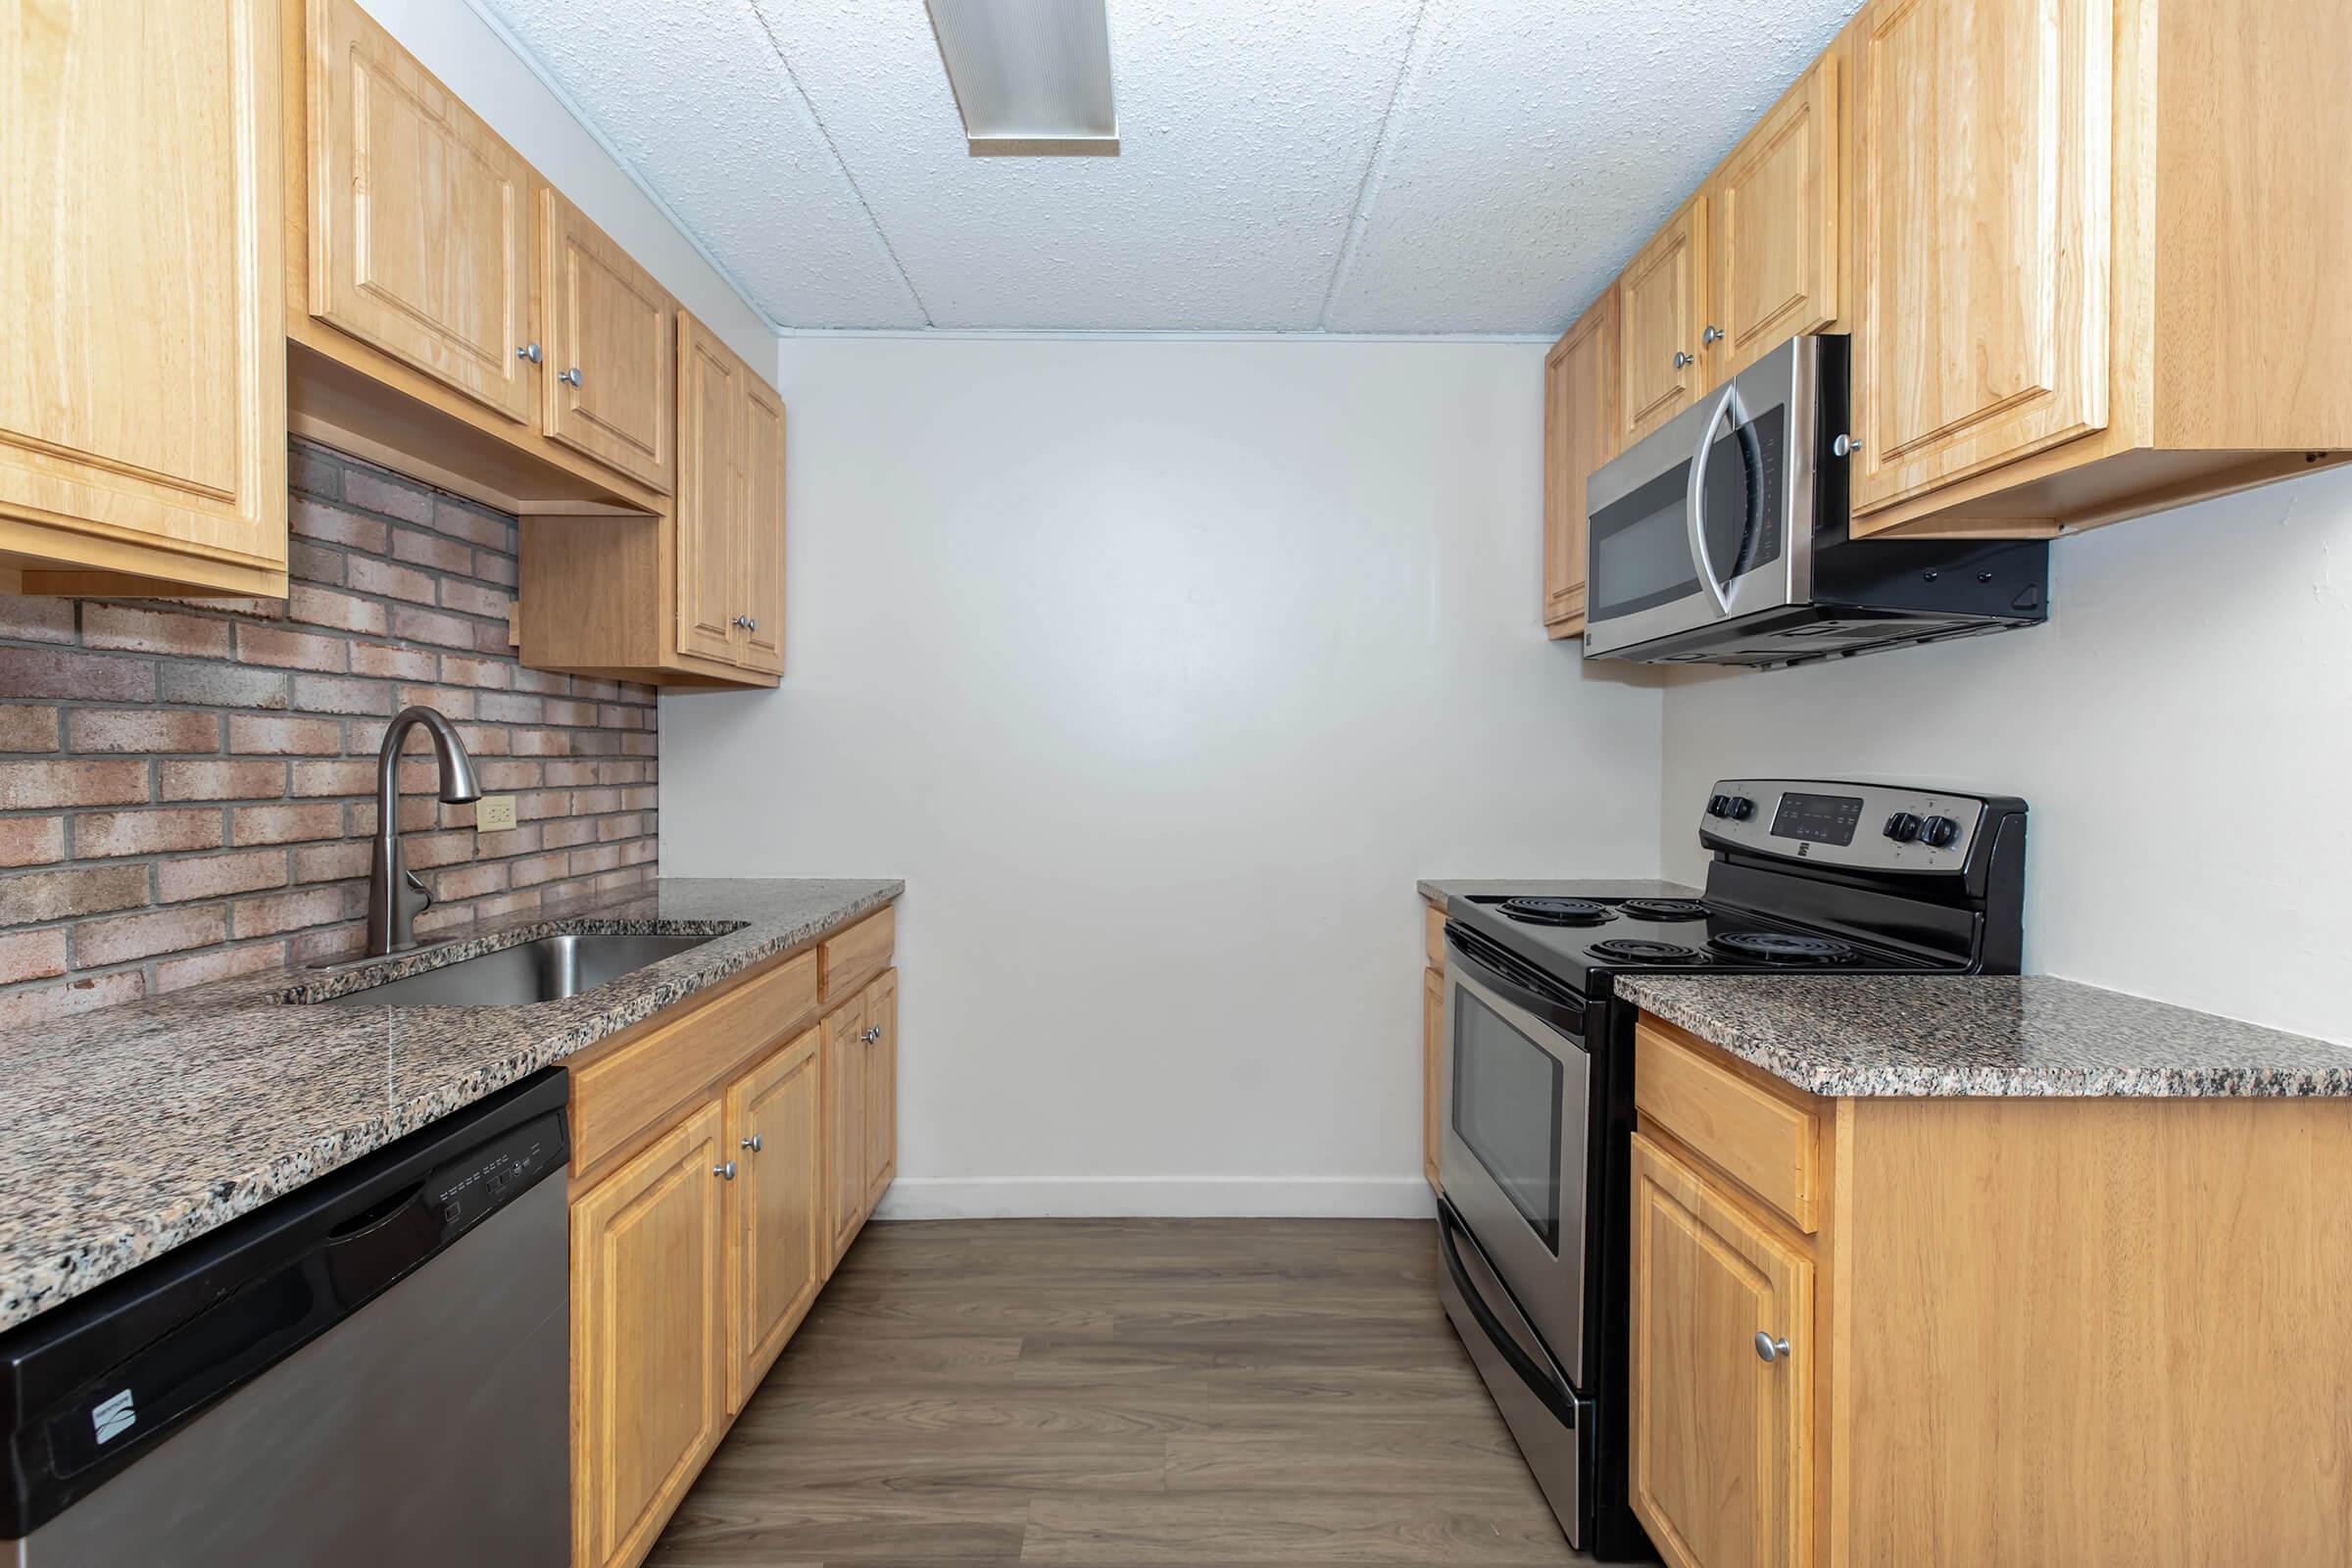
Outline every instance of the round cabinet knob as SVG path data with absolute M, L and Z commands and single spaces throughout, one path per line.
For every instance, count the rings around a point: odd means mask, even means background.
M 535 366 L 541 364 L 544 358 L 540 345 L 533 343 L 517 348 L 516 353 L 518 359 Z
M 1948 847 L 1955 842 L 1959 834 L 1959 824 L 1953 819 L 1939 815 L 1934 815 L 1925 819 L 1920 828 L 1920 839 L 1928 846 L 1938 849 Z
M 1677 350 L 1673 358 L 1673 367 L 1678 369 L 1687 368 L 1694 363 L 1694 357 L 1688 352 Z
M 1716 326 L 1709 324 L 1704 329 L 1702 333 L 1702 344 L 1708 346 L 1724 340 L 1727 334 Z
M 761 1135 L 756 1133 L 749 1137 L 741 1140 L 741 1147 L 755 1153 L 760 1152 L 763 1147 L 763 1143 Z
M 1913 842 L 1919 837 L 1922 825 L 1920 817 L 1912 813 L 1897 810 L 1886 819 L 1884 828 L 1884 837 L 1900 844 Z
M 576 389 L 584 385 L 584 379 L 578 367 L 572 367 L 562 372 L 560 376 L 561 380 Z
M 1786 1338 L 1776 1339 L 1767 1332 L 1759 1331 L 1755 1334 L 1753 1344 L 1759 1359 L 1769 1364 L 1785 1359 L 1789 1355 L 1789 1347 Z
M 1846 458 L 1860 450 L 1860 443 L 1846 434 L 1840 434 L 1834 439 L 1831 448 L 1833 455 L 1838 458 Z
M 720 1179 L 732 1181 L 736 1178 L 737 1170 L 737 1163 L 733 1160 L 729 1160 L 721 1164 L 712 1166 L 712 1174 Z

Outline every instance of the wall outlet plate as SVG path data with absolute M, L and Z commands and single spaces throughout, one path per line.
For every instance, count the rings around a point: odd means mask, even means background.
M 517 824 L 516 798 L 512 795 L 484 795 L 477 801 L 476 817 L 477 832 L 513 830 Z

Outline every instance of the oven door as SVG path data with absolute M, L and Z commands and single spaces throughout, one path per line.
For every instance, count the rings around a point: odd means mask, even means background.
M 1594 473 L 1588 485 L 1588 587 L 1586 655 L 1592 658 L 1806 601 L 1811 591 L 1811 540 L 1816 512 L 1814 443 L 1821 425 L 1820 339 L 1793 337 Z
M 1441 1089 L 1440 1187 L 1569 1382 L 1586 1387 L 1584 1352 L 1588 1269 L 1587 1158 L 1591 1120 L 1591 1061 L 1585 1049 L 1583 1004 L 1490 945 L 1449 926 Z

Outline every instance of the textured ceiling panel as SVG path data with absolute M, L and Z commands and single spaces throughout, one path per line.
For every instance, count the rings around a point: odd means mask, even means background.
M 1401 64 L 1415 0 L 1244 6 L 1229 0 L 1112 0 L 1112 43 L 1120 154 L 1113 159 L 972 159 L 921 4 L 851 8 L 822 0 L 757 0 L 934 322 L 942 326 L 1301 330 L 1314 329 Z
M 473 0 L 504 20 L 541 66 L 772 318 L 788 327 L 1556 333 L 1832 36 L 1859 0 L 1108 0 L 1121 154 L 1111 158 L 971 158 L 921 0 Z
M 1585 0 L 1504 5 L 1486 0 L 1429 0 L 1411 64 L 1326 325 L 1352 331 L 1512 332 L 1561 330 L 1830 40 L 1858 0 L 1649 0 L 1637 4 Z
M 739 282 L 757 306 L 780 323 L 822 326 L 920 326 L 924 317 L 747 0 L 485 0 L 546 73 Z M 909 0 L 905 8 L 922 16 L 921 0 Z

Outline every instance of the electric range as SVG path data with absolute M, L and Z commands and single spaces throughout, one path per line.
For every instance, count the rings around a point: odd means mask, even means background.
M 1620 973 L 2017 973 L 2021 956 L 2026 805 L 2018 799 L 1889 785 L 1780 779 L 1719 781 L 1698 818 L 1700 844 L 1714 853 L 1697 898 L 1568 899 L 1503 891 L 1448 899 L 1439 1164 L 1440 1295 L 1573 1545 L 1606 1559 L 1651 1555 L 1627 1494 L 1625 1401 L 1634 1017 L 1610 983 Z

